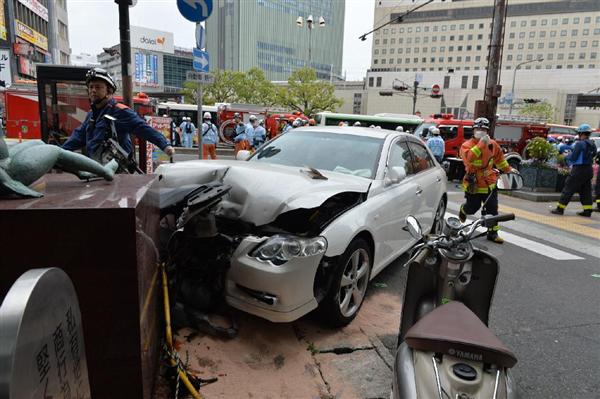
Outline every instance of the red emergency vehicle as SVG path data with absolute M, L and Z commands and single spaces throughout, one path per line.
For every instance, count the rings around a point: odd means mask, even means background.
M 39 99 L 37 87 L 34 81 L 12 85 L 9 89 L 4 90 L 1 94 L 4 105 L 4 117 L 6 125 L 6 134 L 8 138 L 37 139 L 42 139 L 40 118 Z M 56 94 L 57 98 L 55 111 L 48 107 L 48 115 L 54 115 L 48 121 L 48 130 L 59 133 L 63 137 L 70 135 L 73 130 L 81 125 L 90 109 L 89 99 L 84 85 L 58 84 Z M 140 93 L 133 98 L 135 111 L 142 117 L 154 114 L 152 100 L 144 93 Z M 116 101 L 122 101 L 122 97 L 115 96 Z
M 499 115 L 496 124 L 493 137 L 503 149 L 505 153 L 505 158 L 511 166 L 518 169 L 522 160 L 526 158 L 525 149 L 528 142 L 535 137 L 547 137 L 550 127 L 539 119 L 512 115 Z M 440 134 L 445 142 L 445 154 L 446 168 L 449 179 L 460 178 L 462 173 L 462 161 L 459 156 L 459 151 L 462 144 L 472 133 L 473 119 L 457 119 L 451 114 L 436 114 L 425 119 L 423 124 L 413 133 L 419 137 L 431 126 L 437 126 L 440 130 Z

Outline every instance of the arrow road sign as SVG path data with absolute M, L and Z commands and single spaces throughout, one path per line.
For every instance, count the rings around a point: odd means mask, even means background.
M 214 75 L 213 75 L 209 73 L 193 71 L 187 71 L 186 74 L 186 80 L 188 81 L 192 81 L 204 84 L 212 84 L 214 81 Z
M 213 6 L 213 0 L 177 0 L 177 6 L 179 10 L 183 17 L 193 22 L 201 22 L 205 20 L 209 17 L 212 12 Z
M 204 51 L 194 48 L 193 51 L 193 66 L 194 70 L 202 72 L 209 72 L 209 56 L 208 52 Z

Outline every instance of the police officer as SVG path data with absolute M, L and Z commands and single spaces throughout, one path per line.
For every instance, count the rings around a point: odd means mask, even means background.
M 146 122 L 127 106 L 119 103 L 112 97 L 116 89 L 116 84 L 106 70 L 99 68 L 91 68 L 86 75 L 86 83 L 91 104 L 91 110 L 87 115 L 82 125 L 75 130 L 61 148 L 72 151 L 86 147 L 87 155 L 96 160 L 102 161 L 101 153 L 106 132 L 110 127 L 104 115 L 108 115 L 116 118 L 115 125 L 119 144 L 131 157 L 133 149 L 130 137 L 131 132 L 142 139 L 146 140 L 157 146 L 169 156 L 173 156 L 175 151 L 164 136 L 149 126 Z
M 592 187 L 591 183 L 593 176 L 593 160 L 596 153 L 596 148 L 593 142 L 589 138 L 592 131 L 590 125 L 583 123 L 576 130 L 578 134 L 579 138 L 568 158 L 569 165 L 572 165 L 571 171 L 566 181 L 556 208 L 551 211 L 552 214 L 563 215 L 564 210 L 570 201 L 573 194 L 578 191 L 583 208 L 583 210 L 576 215 L 591 217 L 592 209 Z
M 445 144 L 443 138 L 440 137 L 440 130 L 434 126 L 429 127 L 429 131 L 432 135 L 427 141 L 427 147 L 430 149 L 437 161 L 441 163 L 445 152 Z
M 258 121 L 258 125 L 255 129 L 254 132 L 253 145 L 254 149 L 258 149 L 266 140 L 266 131 L 264 127 L 264 120 L 262 119 Z
M 596 209 L 593 209 L 597 212 L 600 212 L 600 150 L 597 150 L 596 156 L 595 158 L 596 162 L 598 165 L 598 171 L 596 177 L 596 182 L 594 190 L 595 191 L 595 195 Z
M 496 188 L 497 174 L 494 170 L 494 166 L 507 173 L 513 170 L 504 158 L 502 150 L 498 144 L 489 137 L 489 121 L 485 118 L 479 118 L 474 121 L 473 129 L 474 133 L 473 138 L 463 143 L 460 150 L 460 155 L 465 167 L 466 172 L 463 181 L 466 202 L 461 207 L 459 213 L 459 220 L 464 223 L 468 215 L 474 214 L 483 204 L 482 215 L 498 215 L 498 196 Z M 498 235 L 499 225 L 488 227 L 487 239 L 496 243 L 501 244 L 505 241 Z

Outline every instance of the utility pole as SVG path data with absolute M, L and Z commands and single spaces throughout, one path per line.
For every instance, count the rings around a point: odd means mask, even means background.
M 507 7 L 507 0 L 494 0 L 494 6 L 492 26 L 492 35 L 489 50 L 485 90 L 484 99 L 476 101 L 475 108 L 475 117 L 486 117 L 490 122 L 490 135 L 493 137 L 496 119 L 497 101 L 501 94 L 502 87 L 499 83 L 499 79 L 502 56 L 503 41 Z
M 129 17 L 129 6 L 133 5 L 132 0 L 113 0 L 118 4 L 119 12 L 120 49 L 121 61 L 122 89 L 123 103 L 133 109 L 133 97 L 132 93 L 133 89 L 132 84 L 131 57 L 130 24 Z M 140 167 L 146 171 L 146 140 L 139 140 L 138 159 Z M 133 150 L 135 153 L 135 138 L 131 135 Z
M 417 98 L 417 94 L 419 83 L 419 81 L 415 79 L 414 83 L 413 92 L 413 105 L 412 114 L 415 115 L 416 109 Z

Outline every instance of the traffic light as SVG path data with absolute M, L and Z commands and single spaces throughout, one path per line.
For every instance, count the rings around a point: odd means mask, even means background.
M 523 99 L 523 102 L 527 104 L 539 103 L 540 101 L 539 99 L 527 98 Z
M 381 96 L 393 96 L 393 91 L 380 91 L 379 94 Z

